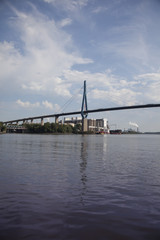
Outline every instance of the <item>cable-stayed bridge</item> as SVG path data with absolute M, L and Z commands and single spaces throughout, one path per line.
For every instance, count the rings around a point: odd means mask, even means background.
M 144 105 L 139 105 L 125 106 L 109 108 L 103 108 L 95 109 L 84 111 L 83 110 L 84 114 L 100 112 L 114 111 L 123 110 L 134 109 L 147 108 L 151 108 L 160 107 L 160 104 L 146 104 Z M 73 112 L 59 113 L 47 115 L 43 115 L 39 116 L 24 118 L 18 119 L 2 122 L 5 124 L 16 123 L 21 121 L 25 122 L 30 120 L 32 122 L 34 120 L 39 119 L 44 120 L 42 119 L 48 118 L 55 117 L 57 122 L 57 119 L 62 116 L 76 115 L 80 115 L 81 113 L 81 111 L 75 111 Z
M 149 108 L 153 108 L 160 107 L 160 104 L 154 104 L 136 105 L 126 106 L 107 108 L 101 108 L 88 110 L 87 105 L 86 85 L 86 81 L 84 81 L 84 87 L 82 103 L 81 111 L 67 112 L 56 113 L 56 114 L 43 115 L 32 117 L 23 118 L 12 120 L 6 121 L 2 123 L 7 124 L 12 124 L 14 123 L 19 124 L 17 123 L 22 122 L 24 123 L 30 121 L 32 122 L 37 119 L 40 119 L 43 126 L 44 122 L 44 119 L 47 118 L 55 118 L 55 122 L 58 123 L 58 118 L 62 116 L 77 115 L 81 115 L 82 117 L 82 130 L 85 131 L 84 123 L 86 118 L 87 118 L 88 113 L 92 113 L 103 112 L 112 111 L 127 110 L 132 109 Z

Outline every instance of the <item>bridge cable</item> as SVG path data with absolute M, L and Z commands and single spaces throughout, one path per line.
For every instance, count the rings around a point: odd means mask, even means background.
M 76 100 L 75 99 L 79 93 L 80 93 L 83 88 L 82 86 L 78 91 L 77 90 L 75 94 L 71 96 L 72 97 L 68 100 L 67 101 L 60 109 L 59 111 L 62 112 L 74 101 L 72 100 Z

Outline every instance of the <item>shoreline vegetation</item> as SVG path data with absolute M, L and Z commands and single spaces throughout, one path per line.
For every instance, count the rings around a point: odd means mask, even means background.
M 14 131 L 8 131 L 6 127 L 3 123 L 4 122 L 0 122 L 0 134 L 9 133 L 24 133 L 43 134 L 96 134 L 96 133 L 92 131 L 82 132 L 81 128 L 81 124 L 77 124 L 74 126 L 67 124 L 51 123 L 47 122 L 42 125 L 39 123 L 35 123 L 29 124 L 29 123 L 18 126 L 22 128 Z M 138 132 L 133 130 L 131 131 L 121 131 L 121 134 L 160 134 L 160 132 Z M 17 127 L 17 125 L 14 126 Z
M 66 125 L 67 124 L 52 123 L 46 122 L 48 123 L 44 123 L 44 125 L 38 124 L 39 123 L 29 124 L 25 124 L 26 132 L 29 133 L 37 133 L 54 134 L 74 134 L 81 133 L 81 126 L 80 124 L 76 124 L 74 127 L 68 124 Z
M 0 122 L 0 133 L 5 133 L 6 131 L 6 126 L 2 123 L 4 122 Z

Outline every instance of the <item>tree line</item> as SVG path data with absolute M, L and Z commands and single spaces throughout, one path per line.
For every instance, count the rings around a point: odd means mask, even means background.
M 74 127 L 70 125 L 54 123 L 52 123 L 46 122 L 48 123 L 44 123 L 44 125 L 42 125 L 38 123 L 29 124 L 25 124 L 25 126 L 27 130 L 28 133 L 77 133 L 81 132 L 81 126 L 80 124 L 76 124 Z

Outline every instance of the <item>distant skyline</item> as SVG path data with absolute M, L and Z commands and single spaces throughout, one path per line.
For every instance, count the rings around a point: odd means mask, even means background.
M 160 103 L 160 33 L 159 29 L 160 21 L 160 0 L 154 0 L 61 0 L 0 0 L 0 87 L 1 91 L 0 98 L 0 121 L 6 121 L 20 118 L 31 117 L 48 114 L 52 114 L 61 111 L 66 102 L 74 95 L 76 96 L 69 107 L 63 110 L 64 112 L 75 111 L 80 111 L 83 92 L 78 90 L 83 86 L 83 81 L 87 80 L 87 89 L 88 109 L 155 103 Z M 131 127 L 131 123 L 138 125 L 140 131 L 160 131 L 160 108 L 131 110 L 93 114 L 89 114 L 88 118 L 107 118 L 111 127 L 117 124 L 117 128 L 126 129 Z

